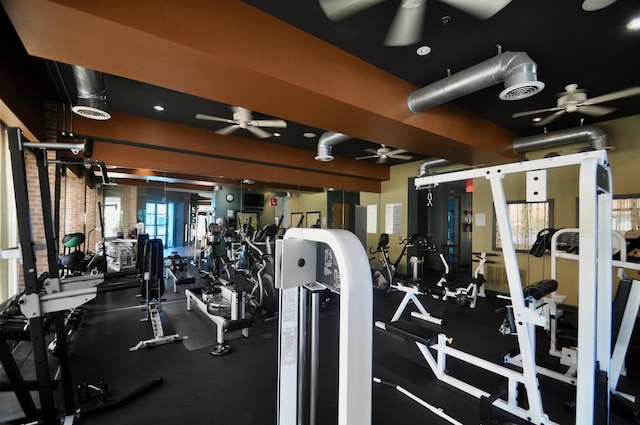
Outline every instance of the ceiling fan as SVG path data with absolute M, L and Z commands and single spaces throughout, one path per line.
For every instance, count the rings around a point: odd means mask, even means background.
M 555 120 L 565 113 L 579 112 L 591 116 L 601 116 L 613 112 L 617 108 L 600 106 L 594 106 L 594 105 L 632 96 L 640 95 L 640 87 L 633 87 L 599 96 L 592 98 L 588 98 L 584 89 L 578 89 L 578 84 L 570 84 L 565 87 L 565 92 L 559 93 L 556 107 L 534 110 L 513 114 L 512 118 L 516 118 L 548 112 L 556 112 L 533 124 L 535 126 L 543 126 L 548 124 Z
M 274 135 L 262 129 L 262 127 L 275 128 L 287 128 L 287 123 L 283 120 L 279 119 L 257 120 L 253 120 L 252 112 L 248 109 L 236 106 L 232 106 L 233 118 L 229 119 L 222 118 L 201 114 L 196 115 L 197 119 L 228 123 L 230 125 L 214 132 L 223 135 L 227 135 L 232 133 L 238 129 L 244 129 L 249 131 L 257 137 L 263 139 L 273 136 Z
M 415 43 L 420 40 L 427 0 L 402 0 L 385 40 L 384 44 L 388 46 L 405 46 Z M 384 0 L 319 0 L 320 5 L 328 18 L 335 21 L 340 20 L 383 1 Z M 512 1 L 510 0 L 439 0 L 480 19 L 487 19 L 494 15 Z
M 407 152 L 406 150 L 402 149 L 398 149 L 392 150 L 383 144 L 377 149 L 365 149 L 365 151 L 370 153 L 373 155 L 369 155 L 355 158 L 357 160 L 370 159 L 374 158 L 378 158 L 377 163 L 381 164 L 386 163 L 388 159 L 407 160 L 411 160 L 414 156 L 406 155 L 401 155 Z

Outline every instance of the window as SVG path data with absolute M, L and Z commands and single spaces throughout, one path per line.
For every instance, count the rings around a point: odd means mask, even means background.
M 0 122 L 0 204 L 2 207 L 0 210 L 0 249 L 9 249 L 18 245 L 18 228 L 11 159 L 6 130 L 4 123 Z M 0 303 L 4 302 L 15 295 L 19 290 L 19 284 L 23 284 L 21 273 L 19 278 L 20 265 L 15 257 L 11 259 L 0 259 Z
M 513 241 L 516 251 L 528 251 L 535 241 L 537 237 L 538 232 L 547 228 L 553 227 L 553 199 L 545 202 L 534 202 L 530 203 L 523 201 L 507 202 L 508 216 L 511 227 Z M 502 248 L 499 231 L 494 211 L 494 244 L 493 248 L 497 250 Z
M 103 229 L 104 238 L 112 238 L 116 237 L 118 232 L 122 231 L 121 226 L 121 214 L 122 210 L 121 205 L 121 198 L 119 197 L 105 196 L 105 204 L 103 205 L 104 221 L 105 230 Z
M 640 228 L 640 195 L 624 195 L 626 196 L 617 197 L 612 200 L 612 217 L 613 215 L 612 229 L 620 232 L 623 234 L 631 230 L 634 230 Z

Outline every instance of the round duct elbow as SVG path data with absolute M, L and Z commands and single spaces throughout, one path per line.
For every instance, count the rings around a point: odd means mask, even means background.
M 320 138 L 317 145 L 317 155 L 314 160 L 327 162 L 333 160 L 334 158 L 332 154 L 332 146 L 345 141 L 351 139 L 351 137 L 341 133 L 333 132 L 324 132 Z
M 419 172 L 418 177 L 423 177 L 428 175 L 431 168 L 452 164 L 454 163 L 446 159 L 434 158 L 428 158 L 421 162 L 419 166 Z
M 318 144 L 317 149 L 317 157 L 316 155 L 314 160 L 326 162 L 331 161 L 335 158 L 332 155 L 332 146 L 330 145 L 322 145 Z
M 492 58 L 434 83 L 412 92 L 408 95 L 407 102 L 408 107 L 412 113 L 417 114 L 432 107 L 443 104 L 502 82 L 506 83 L 505 88 L 500 95 L 501 100 L 517 100 L 534 95 L 544 88 L 544 83 L 537 81 L 537 66 L 525 52 L 513 52 L 507 51 Z
M 537 65 L 524 54 L 524 57 L 520 56 L 516 56 L 517 64 L 507 67 L 504 85 L 505 89 L 499 94 L 499 99 L 507 101 L 518 100 L 526 98 L 536 94 L 542 90 L 546 85 L 542 82 L 537 80 Z
M 76 83 L 78 95 L 77 105 L 72 106 L 72 111 L 77 114 L 86 118 L 97 120 L 107 120 L 111 118 L 110 114 L 106 110 L 106 92 L 102 76 L 100 72 L 77 66 L 72 66 L 74 77 Z
M 513 142 L 513 149 L 515 153 L 520 153 L 538 150 L 580 142 L 588 142 L 591 148 L 596 149 L 606 149 L 610 148 L 607 132 L 602 128 L 594 125 L 587 125 L 581 127 L 573 128 L 516 139 Z

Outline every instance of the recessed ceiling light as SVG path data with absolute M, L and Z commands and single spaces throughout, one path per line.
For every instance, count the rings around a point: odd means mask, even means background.
M 532 119 L 532 122 L 539 122 L 543 119 L 540 117 L 536 117 Z
M 312 132 L 307 132 L 303 133 L 303 135 L 305 138 L 312 138 L 316 137 L 316 134 Z
M 431 52 L 431 48 L 430 47 L 425 45 L 418 48 L 416 52 L 419 56 L 423 56 L 427 55 Z
M 634 18 L 626 25 L 627 29 L 632 30 L 640 30 L 640 17 L 635 17 L 637 18 Z
M 166 109 L 163 106 L 159 105 L 154 105 L 153 108 L 157 111 L 163 111 Z
M 281 137 L 281 133 L 276 132 L 272 134 L 274 135 L 272 136 L 277 137 Z

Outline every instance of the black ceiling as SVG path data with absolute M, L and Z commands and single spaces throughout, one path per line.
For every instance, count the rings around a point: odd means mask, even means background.
M 326 41 L 417 86 L 422 87 L 486 60 L 497 54 L 499 45 L 502 51 L 524 51 L 538 64 L 538 79 L 547 85 L 542 92 L 527 99 L 508 102 L 498 100 L 498 95 L 503 88 L 501 84 L 458 99 L 455 103 L 521 135 L 537 134 L 543 129 L 531 126 L 531 118 L 511 119 L 513 113 L 556 106 L 556 93 L 563 92 L 566 85 L 573 83 L 586 90 L 589 98 L 640 85 L 640 31 L 627 30 L 626 25 L 634 17 L 640 16 L 640 3 L 636 0 L 619 0 L 604 9 L 589 12 L 582 9 L 583 0 L 514 0 L 490 19 L 481 20 L 438 0 L 427 0 L 422 37 L 419 42 L 405 47 L 389 47 L 382 44 L 401 1 L 383 1 L 339 21 L 330 21 L 315 0 L 245 0 L 249 4 Z M 547 127 L 549 131 L 580 125 L 582 117 L 589 124 L 640 113 L 640 96 L 606 104 L 618 108 L 614 113 L 595 118 L 577 114 L 567 114 Z M 431 47 L 431 53 L 425 56 L 416 55 L 416 49 L 424 45 Z
M 582 0 L 514 0 L 498 13 L 486 20 L 479 19 L 438 0 L 429 0 L 426 6 L 423 32 L 419 42 L 403 47 L 388 47 L 382 43 L 400 2 L 396 0 L 383 1 L 339 21 L 329 20 L 315 0 L 245 0 L 248 4 L 309 33 L 417 86 L 422 87 L 491 58 L 500 51 L 525 51 L 538 66 L 538 79 L 547 85 L 541 93 L 526 99 L 508 102 L 497 99 L 503 85 L 499 84 L 455 100 L 456 104 L 487 119 L 524 136 L 544 132 L 544 128 L 532 126 L 531 117 L 511 118 L 515 112 L 554 107 L 558 94 L 567 84 L 574 83 L 586 91 L 590 98 L 640 85 L 640 31 L 631 31 L 625 27 L 634 16 L 640 16 L 640 0 L 619 0 L 604 9 L 589 12 L 582 9 Z M 221 129 L 227 124 L 194 119 L 197 112 L 231 119 L 231 106 L 110 75 L 105 75 L 109 110 L 213 130 Z M 617 109 L 610 114 L 594 117 L 577 113 L 566 114 L 546 127 L 550 131 L 640 114 L 640 95 L 606 103 Z M 318 136 L 329 129 L 317 129 L 289 122 L 288 129 L 278 130 L 283 136 L 266 140 L 315 151 L 317 139 L 302 138 L 303 132 L 313 132 Z M 51 85 L 59 71 L 65 76 L 65 85 L 48 88 L 51 95 L 66 101 L 68 96 L 75 100 L 74 86 L 68 68 L 62 64 L 41 61 L 42 72 Z M 378 147 L 363 140 L 336 145 L 333 152 L 336 156 L 357 157 L 365 154 L 364 149 Z M 417 48 L 425 45 L 431 47 L 431 53 L 425 56 L 416 55 Z M 162 104 L 166 109 L 162 113 L 152 109 L 153 104 Z M 255 111 L 254 119 L 270 118 Z M 246 137 L 254 137 L 244 131 Z

